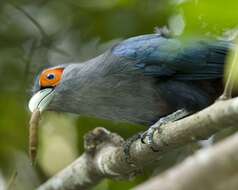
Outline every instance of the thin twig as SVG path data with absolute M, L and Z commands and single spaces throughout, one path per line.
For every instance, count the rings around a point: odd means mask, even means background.
M 71 55 L 64 50 L 53 45 L 52 40 L 52 39 L 46 32 L 39 22 L 25 10 L 21 7 L 17 5 L 11 3 L 11 7 L 12 6 L 19 11 L 29 19 L 32 23 L 39 31 L 39 32 L 41 35 L 41 42 L 39 46 L 37 48 L 36 43 L 37 42 L 33 42 L 31 52 L 30 50 L 29 56 L 29 60 L 26 61 L 26 65 L 25 76 L 28 76 L 28 72 L 30 67 L 32 57 L 36 49 L 42 47 L 40 46 L 44 46 L 48 49 L 50 49 L 64 56 L 69 56 Z
M 28 18 L 35 26 L 39 31 L 42 37 L 42 39 L 48 39 L 48 35 L 43 28 L 35 18 L 33 17 L 26 11 L 21 7 L 17 5 L 11 4 L 14 8 L 18 10 Z
M 225 86 L 223 93 L 219 98 L 219 100 L 226 100 L 231 98 L 232 97 L 232 93 L 234 85 L 234 76 L 236 73 L 236 69 L 235 69 L 238 65 L 237 60 L 238 62 L 238 50 L 236 47 L 233 51 L 234 54 L 231 61 L 231 67 L 230 65 L 228 76 L 226 81 Z
M 32 61 L 34 54 L 36 50 L 36 47 L 37 41 L 35 40 L 34 39 L 31 45 L 30 50 L 28 54 L 24 59 L 23 57 L 23 60 L 25 63 L 24 78 L 23 83 L 24 88 L 28 82 L 29 75 L 31 66 L 32 65 Z

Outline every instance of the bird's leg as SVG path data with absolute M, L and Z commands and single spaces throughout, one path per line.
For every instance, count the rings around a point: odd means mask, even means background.
M 150 145 L 153 151 L 159 151 L 153 148 L 154 143 L 153 136 L 153 135 L 156 130 L 160 131 L 159 130 L 161 125 L 164 125 L 170 122 L 173 122 L 178 120 L 190 114 L 187 110 L 183 109 L 179 109 L 171 114 L 161 118 L 154 124 L 145 132 L 142 134 L 141 139 L 142 143 Z M 147 137 L 147 142 L 145 141 L 146 139 Z

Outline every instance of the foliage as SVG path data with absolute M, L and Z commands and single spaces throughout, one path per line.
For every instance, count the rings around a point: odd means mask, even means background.
M 40 0 L 36 1 L 24 0 L 5 0 L 0 2 L 0 105 L 0 172 L 8 179 L 15 167 L 20 174 L 16 189 L 30 189 L 41 182 L 73 160 L 83 151 L 83 134 L 94 127 L 99 126 L 107 127 L 111 130 L 120 133 L 123 137 L 128 137 L 137 132 L 143 130 L 143 126 L 133 126 L 126 124 L 118 124 L 93 118 L 80 118 L 63 114 L 47 114 L 42 122 L 40 155 L 38 159 L 39 163 L 36 177 L 35 171 L 30 167 L 26 157 L 27 151 L 27 144 L 29 112 L 27 108 L 27 102 L 31 94 L 31 87 L 34 75 L 47 66 L 70 62 L 83 61 L 100 53 L 123 38 L 153 32 L 155 27 L 167 25 L 177 34 L 193 36 L 197 35 L 218 36 L 229 30 L 231 34 L 237 26 L 238 14 L 237 10 L 238 4 L 236 0 L 160 0 L 51 0 Z M 113 182 L 109 180 L 105 181 L 94 189 L 127 189 L 142 181 L 147 176 L 143 176 L 131 182 Z M 63 162 L 64 154 L 72 155 L 67 157 L 67 162 Z M 171 154 L 166 164 L 171 164 Z M 59 117 L 61 122 L 56 123 Z M 28 176 L 27 180 L 22 176 Z

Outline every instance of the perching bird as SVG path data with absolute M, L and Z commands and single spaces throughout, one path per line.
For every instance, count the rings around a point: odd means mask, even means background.
M 36 79 L 34 87 L 34 94 L 29 103 L 29 107 L 32 112 L 37 108 L 41 111 L 48 110 L 60 112 L 67 112 L 124 122 L 136 123 L 149 126 L 160 119 L 160 124 L 166 121 L 172 117 L 164 117 L 169 115 L 176 116 L 175 120 L 195 112 L 211 104 L 220 95 L 222 88 L 222 80 L 225 60 L 229 50 L 233 46 L 231 42 L 218 40 L 200 39 L 179 39 L 167 37 L 161 34 L 151 34 L 130 38 L 116 45 L 101 55 L 83 63 L 78 63 L 61 65 L 43 70 Z M 149 142 L 152 143 L 151 137 L 154 131 L 159 125 L 153 126 L 148 130 Z

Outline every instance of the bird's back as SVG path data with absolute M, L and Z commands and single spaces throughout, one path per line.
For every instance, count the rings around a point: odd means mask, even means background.
M 62 86 L 57 94 L 64 93 L 66 98 L 70 99 L 70 103 L 65 102 L 63 107 L 56 106 L 59 100 L 52 100 L 56 103 L 51 105 L 54 110 L 78 113 L 84 115 L 89 115 L 112 120 L 144 124 L 150 124 L 161 117 L 181 108 L 185 108 L 194 111 L 198 110 L 212 103 L 217 97 L 221 90 L 220 86 L 224 68 L 225 60 L 229 49 L 233 46 L 230 42 L 211 40 L 192 39 L 182 40 L 164 37 L 157 34 L 151 34 L 128 39 L 118 44 L 102 55 L 79 66 L 73 65 L 65 68 L 65 75 L 73 89 L 67 87 L 67 80 L 63 82 Z

